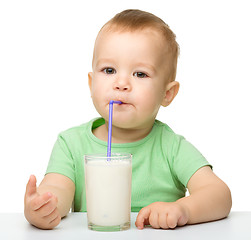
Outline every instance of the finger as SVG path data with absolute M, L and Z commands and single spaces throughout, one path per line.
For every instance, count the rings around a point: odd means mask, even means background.
M 179 226 L 183 226 L 187 223 L 188 219 L 187 217 L 182 215 L 183 216 L 179 217 L 177 225 Z
M 36 177 L 33 175 L 31 175 L 28 182 L 26 186 L 26 196 L 30 196 L 36 193 L 37 192 L 36 181 Z
M 169 228 L 167 222 L 167 214 L 163 213 L 162 213 L 160 214 L 159 215 L 159 226 L 163 229 L 168 229 Z
M 37 225 L 39 228 L 44 229 L 52 229 L 60 223 L 61 219 L 61 217 L 59 213 L 58 209 L 54 209 L 56 210 L 48 216 L 40 219 L 43 220 L 38 224 Z M 41 223 L 42 221 L 42 225 Z
M 150 211 L 151 213 L 150 208 L 146 207 L 144 208 L 143 208 L 139 211 L 135 224 L 138 229 L 143 229 L 144 227 L 145 222 L 147 222 L 149 218 L 150 213 Z
M 167 224 L 169 227 L 170 228 L 175 228 L 177 226 L 178 220 L 178 216 L 177 216 L 173 214 L 169 214 L 167 217 Z
M 52 197 L 53 196 L 49 191 L 48 193 L 44 193 L 43 195 L 38 196 L 33 199 L 32 198 L 31 205 L 32 210 L 36 211 L 37 210 L 47 203 Z
M 36 210 L 40 216 L 45 217 L 49 215 L 57 208 L 57 204 L 58 202 L 56 197 L 54 195 L 49 201 L 37 210 Z
M 47 223 L 51 223 L 52 222 L 59 216 L 60 216 L 60 214 L 58 208 L 55 208 L 53 212 L 52 212 L 47 216 L 43 217 L 43 220 L 47 222 Z
M 153 212 L 152 211 L 149 217 L 149 222 L 152 227 L 157 229 L 160 228 L 159 221 L 159 215 L 157 211 Z
M 60 222 L 61 221 L 61 217 L 59 214 L 56 218 L 49 223 L 50 227 L 53 228 L 57 226 Z
M 150 225 L 149 220 L 149 218 L 147 218 L 146 220 L 145 218 L 144 225 L 145 226 Z

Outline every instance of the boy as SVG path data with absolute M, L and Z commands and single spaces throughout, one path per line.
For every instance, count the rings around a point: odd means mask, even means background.
M 102 117 L 66 131 L 60 134 L 52 152 L 46 175 L 37 189 L 35 176 L 31 176 L 26 188 L 25 201 L 25 216 L 30 223 L 42 229 L 51 229 L 58 225 L 60 221 L 69 211 L 73 202 L 73 211 L 86 211 L 85 196 L 84 175 L 82 168 L 83 154 L 102 153 L 106 152 L 108 128 L 108 118 L 109 100 L 123 101 L 121 105 L 114 104 L 112 142 L 112 152 L 129 152 L 133 154 L 132 190 L 132 211 L 139 211 L 135 224 L 140 229 L 149 224 L 154 228 L 161 228 L 165 229 L 224 218 L 229 214 L 231 207 L 231 194 L 229 188 L 212 172 L 211 167 L 204 157 L 188 142 L 182 137 L 174 133 L 167 125 L 156 120 L 157 113 L 161 105 L 165 107 L 169 105 L 175 97 L 179 89 L 179 83 L 175 81 L 178 52 L 179 48 L 172 31 L 161 19 L 149 13 L 138 10 L 127 10 L 118 14 L 102 27 L 98 35 L 95 44 L 93 58 L 93 71 L 88 74 L 90 89 L 94 106 Z M 191 195 L 185 197 L 186 187 Z

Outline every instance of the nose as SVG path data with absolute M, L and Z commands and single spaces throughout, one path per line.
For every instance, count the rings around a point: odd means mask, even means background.
M 127 78 L 118 77 L 114 83 L 114 90 L 121 91 L 130 91 L 131 89 L 131 87 L 130 80 Z

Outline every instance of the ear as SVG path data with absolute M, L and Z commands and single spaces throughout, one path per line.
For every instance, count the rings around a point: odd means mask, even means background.
M 90 91 L 91 93 L 92 91 L 92 82 L 93 76 L 93 72 L 89 72 L 88 75 L 88 83 Z
M 169 105 L 173 100 L 177 94 L 179 90 L 179 82 L 175 81 L 171 81 L 173 82 L 168 83 L 166 87 L 165 94 L 164 98 L 161 105 L 165 107 Z

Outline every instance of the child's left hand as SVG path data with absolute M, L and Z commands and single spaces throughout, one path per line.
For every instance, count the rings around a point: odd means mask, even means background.
M 185 225 L 188 221 L 188 210 L 183 206 L 176 202 L 155 202 L 141 209 L 139 213 L 138 214 L 135 224 L 138 229 L 143 229 L 145 224 L 146 225 L 150 225 L 154 228 L 164 228 L 162 229 L 174 228 L 177 226 L 181 226 Z

